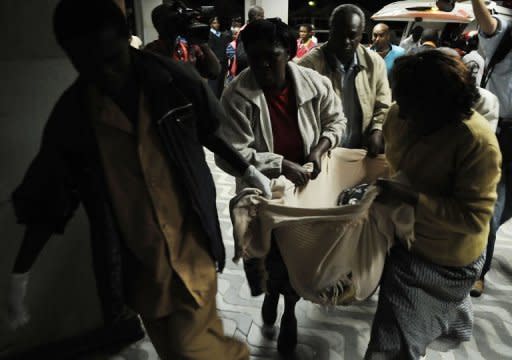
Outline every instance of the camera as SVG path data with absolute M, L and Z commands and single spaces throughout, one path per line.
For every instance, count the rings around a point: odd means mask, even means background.
M 167 35 L 172 36 L 183 36 L 191 43 L 203 43 L 208 42 L 210 30 L 210 26 L 208 24 L 208 20 L 214 16 L 214 6 L 201 6 L 197 8 L 189 8 L 181 1 L 170 0 L 164 2 L 166 10 L 164 15 L 165 27 Z

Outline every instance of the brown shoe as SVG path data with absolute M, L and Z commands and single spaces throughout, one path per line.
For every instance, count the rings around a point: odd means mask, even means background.
M 472 288 L 470 292 L 470 295 L 473 297 L 480 297 L 482 294 L 484 290 L 484 279 L 479 279 L 474 283 Z

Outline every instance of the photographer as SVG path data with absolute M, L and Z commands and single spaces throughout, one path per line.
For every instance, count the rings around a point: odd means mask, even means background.
M 209 79 L 217 79 L 221 71 L 221 67 L 217 58 L 208 45 L 209 35 L 210 31 L 209 26 L 198 22 L 197 17 L 201 15 L 199 11 L 187 8 L 181 1 L 171 1 L 158 6 L 153 10 L 151 15 L 153 24 L 158 33 L 159 38 L 146 46 L 145 50 L 153 52 L 166 57 L 170 57 L 177 61 L 191 63 L 196 69 L 202 77 Z

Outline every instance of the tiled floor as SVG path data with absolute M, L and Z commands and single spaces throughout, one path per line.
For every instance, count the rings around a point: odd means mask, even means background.
M 492 271 L 487 275 L 486 291 L 482 297 L 473 300 L 475 315 L 474 335 L 471 341 L 459 345 L 438 341 L 429 348 L 426 359 L 469 359 L 473 360 L 484 359 L 493 360 L 512 359 L 512 221 L 500 230 Z M 362 359 L 367 345 L 372 318 L 376 306 L 377 294 L 370 299 L 358 306 L 342 307 L 328 310 L 308 302 L 300 301 L 297 307 L 297 313 L 299 328 L 299 344 L 296 359 L 334 360 L 343 359 Z M 275 342 L 267 340 L 261 336 L 260 308 L 263 297 L 251 298 L 241 266 L 228 261 L 227 268 L 219 278 L 218 307 L 224 322 L 226 333 L 247 341 L 251 351 L 252 359 L 278 359 Z M 211 154 L 207 154 L 209 159 L 218 189 L 218 205 L 228 258 L 233 255 L 233 243 L 227 203 L 234 193 L 233 179 L 214 166 Z M 154 360 L 159 359 L 147 338 L 114 355 L 98 355 L 89 359 L 128 360 Z M 279 311 L 283 310 L 282 302 Z

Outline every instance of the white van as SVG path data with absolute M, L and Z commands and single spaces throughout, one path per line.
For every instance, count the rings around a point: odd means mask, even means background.
M 435 5 L 436 1 L 398 1 L 385 6 L 370 18 L 376 22 L 403 22 L 402 40 L 406 38 L 410 33 L 414 26 L 419 25 L 426 29 L 435 29 L 441 32 L 448 28 L 459 34 L 467 31 L 476 30 L 477 26 L 471 3 L 471 1 L 457 2 L 454 8 L 451 12 L 440 11 Z M 487 1 L 487 6 L 492 13 L 502 15 L 508 17 L 512 20 L 512 9 L 507 8 L 500 6 L 494 1 Z

